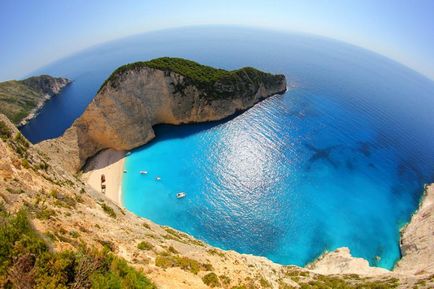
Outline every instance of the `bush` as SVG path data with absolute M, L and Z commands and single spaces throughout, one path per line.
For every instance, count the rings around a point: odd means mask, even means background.
M 102 288 L 125 288 L 130 289 L 139 288 L 152 289 L 156 288 L 142 273 L 129 266 L 126 261 L 115 256 L 107 250 L 99 251 L 92 249 L 80 248 L 78 252 L 66 251 L 58 253 L 50 252 L 45 242 L 32 228 L 28 220 L 26 212 L 22 210 L 15 215 L 10 215 L 1 206 L 0 211 L 0 288 Z
M 214 273 L 213 272 L 206 274 L 202 279 L 205 284 L 211 287 L 219 287 L 221 286 L 220 283 L 218 276 Z
M 194 274 L 197 274 L 202 268 L 203 270 L 203 265 L 198 262 L 198 261 L 188 258 L 189 257 L 174 256 L 166 254 L 165 255 L 161 254 L 156 257 L 155 264 L 157 266 L 165 269 L 167 268 L 178 267 L 185 271 L 188 271 Z
M 144 241 L 140 242 L 137 246 L 138 249 L 143 250 L 151 250 L 153 247 L 153 245 L 148 242 Z
M 111 217 L 114 218 L 116 218 L 116 214 L 113 209 L 114 208 L 112 208 L 104 203 L 101 203 L 100 205 L 105 213 Z
M 168 249 L 168 251 L 174 254 L 178 254 L 179 252 L 172 246 L 171 245 Z
M 0 138 L 4 140 L 9 139 L 12 134 L 11 130 L 10 129 L 6 124 L 4 121 L 0 120 Z

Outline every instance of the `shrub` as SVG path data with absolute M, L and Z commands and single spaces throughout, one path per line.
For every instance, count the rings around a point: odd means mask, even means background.
M 142 273 L 129 266 L 125 260 L 115 256 L 107 250 L 99 251 L 92 249 L 80 248 L 78 252 L 66 251 L 58 253 L 50 251 L 44 241 L 32 228 L 28 220 L 26 212 L 22 210 L 15 215 L 9 214 L 0 206 L 0 288 L 93 288 L 98 289 L 103 288 L 152 289 L 156 288 Z
M 116 214 L 113 209 L 114 208 L 112 208 L 104 203 L 101 203 L 100 205 L 105 213 L 111 217 L 114 218 L 116 218 Z
M 188 271 L 192 273 L 197 274 L 202 268 L 202 263 L 201 265 L 198 261 L 188 258 L 189 257 L 174 256 L 166 254 L 161 254 L 156 257 L 155 265 L 162 268 L 166 269 L 167 268 L 178 267 L 185 271 Z
M 171 245 L 168 249 L 168 251 L 174 254 L 178 254 L 179 252 L 172 246 Z
M 206 274 L 202 279 L 205 284 L 211 287 L 219 287 L 221 286 L 220 283 L 218 276 L 213 272 Z
M 6 124 L 4 121 L 0 120 L 0 138 L 4 140 L 9 139 L 12 134 L 11 130 L 10 129 Z
M 143 250 L 151 250 L 153 247 L 153 245 L 148 242 L 144 241 L 140 242 L 137 246 L 138 249 Z
M 262 277 L 261 276 L 260 283 L 261 287 L 264 288 L 271 288 L 271 284 L 266 280 Z

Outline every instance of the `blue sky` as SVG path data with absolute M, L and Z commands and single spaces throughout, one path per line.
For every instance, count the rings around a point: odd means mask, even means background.
M 312 33 L 348 42 L 377 52 L 404 64 L 434 80 L 434 1 L 428 0 L 363 0 L 358 1 L 344 0 L 306 0 L 302 1 L 276 0 L 221 0 L 217 1 L 195 0 L 172 1 L 168 0 L 149 1 L 129 0 L 118 1 L 110 0 L 100 1 L 78 0 L 69 1 L 65 0 L 0 0 L 0 80 L 19 78 L 35 69 L 58 59 L 99 43 L 143 32 L 174 27 L 209 24 L 240 25 Z

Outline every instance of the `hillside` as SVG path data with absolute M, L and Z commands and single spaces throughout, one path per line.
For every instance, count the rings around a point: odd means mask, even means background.
M 5 114 L 15 125 L 23 125 L 27 121 L 32 118 L 48 99 L 57 94 L 70 82 L 68 79 L 62 78 L 56 78 L 46 75 L 40 75 L 42 76 L 31 77 L 21 81 L 13 80 L 0 83 L 0 113 Z

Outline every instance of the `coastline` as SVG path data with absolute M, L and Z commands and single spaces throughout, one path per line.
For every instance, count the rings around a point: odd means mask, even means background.
M 430 233 L 432 225 L 434 221 L 434 185 L 431 184 L 426 186 L 424 195 L 421 199 L 419 209 L 415 211 L 410 221 L 401 231 L 400 245 L 403 255 L 392 270 L 388 270 L 383 268 L 370 266 L 367 260 L 352 256 L 350 250 L 344 247 L 331 252 L 326 252 L 318 258 L 310 263 L 304 268 L 323 275 L 344 274 L 381 275 L 392 273 L 405 274 L 413 274 L 417 273 L 422 275 L 433 272 L 434 268 L 434 263 L 430 258 L 434 252 L 434 241 L 426 238 Z M 125 156 L 126 151 L 117 151 L 110 148 L 99 153 L 89 161 L 84 170 L 83 179 L 90 187 L 101 193 L 101 175 L 104 174 L 106 179 L 106 191 L 105 196 L 122 208 L 122 180 L 124 172 Z M 420 250 L 413 247 L 415 243 Z
M 41 110 L 44 106 L 46 102 L 50 100 L 53 97 L 48 94 L 45 94 L 43 98 L 39 101 L 36 107 L 31 110 L 27 116 L 23 118 L 17 126 L 19 128 L 26 125 L 27 123 L 33 119 L 39 114 Z
M 17 127 L 20 128 L 26 125 L 33 119 L 38 116 L 41 111 L 47 102 L 51 100 L 54 97 L 60 94 L 65 87 L 69 85 L 72 81 L 67 79 L 66 78 L 66 83 L 60 85 L 60 87 L 56 88 L 50 93 L 45 93 L 42 98 L 38 101 L 37 105 L 29 112 L 27 116 L 26 116 L 18 123 Z
M 119 151 L 111 149 L 107 149 L 99 153 L 88 162 L 83 171 L 83 178 L 87 185 L 88 185 L 98 192 L 102 193 L 101 188 L 101 175 L 104 175 L 106 180 L 105 183 L 106 187 L 105 196 L 107 197 L 120 207 L 122 207 L 122 181 L 124 166 L 125 151 Z
M 434 239 L 432 238 L 433 234 L 434 220 L 434 184 L 425 184 L 424 193 L 420 200 L 418 207 L 407 224 L 401 229 L 400 236 L 400 246 L 402 253 L 402 257 L 397 263 L 394 269 L 395 272 L 414 274 L 424 274 L 424 272 L 434 272 L 434 260 L 432 260 L 432 256 L 434 256 Z

